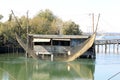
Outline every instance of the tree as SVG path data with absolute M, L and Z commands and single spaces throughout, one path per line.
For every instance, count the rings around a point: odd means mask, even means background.
M 4 24 L 1 22 L 0 23 L 0 34 L 3 27 L 2 25 Z M 0 21 L 3 17 L 0 13 Z
M 36 15 L 42 19 L 47 19 L 47 21 L 51 22 L 57 17 L 48 9 L 44 10 L 46 11 L 41 10 L 40 13 L 39 13 Z
M 53 14 L 50 10 L 47 9 L 43 11 L 42 9 L 35 17 L 34 17 L 30 19 L 29 17 L 29 33 L 36 34 L 62 34 L 60 33 L 67 35 L 77 35 L 82 34 L 82 32 L 79 28 L 81 27 L 79 25 L 72 21 L 68 21 L 64 22 L 59 18 Z M 8 45 L 6 44 L 11 44 L 12 42 L 13 46 L 16 41 L 15 36 L 14 32 L 15 34 L 15 32 L 20 33 L 21 38 L 25 41 L 26 41 L 27 23 L 27 17 L 25 16 L 23 16 L 19 18 L 17 16 L 17 18 L 20 23 L 20 25 L 17 23 L 15 18 L 10 14 L 9 16 L 9 20 L 3 23 L 0 23 L 1 24 L 3 24 L 0 27 L 0 36 L 3 36 L 4 38 L 4 40 L 0 42 L 5 44 Z M 4 18 L 2 17 L 4 16 L 0 15 L 0 19 Z
M 0 14 L 0 21 L 3 17 L 2 14 L 1 16 Z
M 47 9 L 44 11 L 41 10 L 30 22 L 30 24 L 32 31 L 30 32 L 40 34 L 55 34 L 53 32 L 57 33 L 55 32 L 57 31 L 53 31 L 53 25 L 54 25 L 56 21 L 56 16 L 49 10 Z M 54 29 L 55 29 L 55 28 L 54 27 Z
M 78 35 L 82 34 L 82 32 L 79 28 L 79 25 L 76 24 L 72 21 L 69 21 L 65 22 L 63 26 L 64 28 L 63 29 L 63 33 L 66 35 Z

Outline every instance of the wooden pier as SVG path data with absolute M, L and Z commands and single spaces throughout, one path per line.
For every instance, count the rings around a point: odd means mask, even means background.
M 96 53 L 111 53 L 111 52 L 115 53 L 119 53 L 120 52 L 119 47 L 120 43 L 120 39 L 112 39 L 110 40 L 97 40 L 95 41 L 96 47 Z

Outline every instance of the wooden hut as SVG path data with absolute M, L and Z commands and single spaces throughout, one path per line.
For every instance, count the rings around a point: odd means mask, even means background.
M 28 38 L 29 42 L 29 47 L 41 58 L 45 59 L 47 56 L 47 59 L 50 55 L 52 60 L 53 58 L 54 57 L 60 57 L 71 55 L 70 49 L 73 47 L 74 47 L 80 44 L 86 40 L 86 38 L 87 40 L 89 36 L 87 35 L 41 35 L 33 34 L 29 34 L 29 40 Z M 81 56 L 78 58 L 84 58 L 82 57 L 87 58 L 93 58 L 97 57 L 95 55 L 95 45 L 92 46 L 92 47 Z

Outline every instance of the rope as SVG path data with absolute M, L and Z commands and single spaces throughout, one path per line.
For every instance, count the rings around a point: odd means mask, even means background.
M 0 69 L 2 71 L 3 71 L 7 72 L 10 77 L 14 80 L 16 80 L 14 76 L 12 75 L 7 71 L 1 68 Z
M 109 80 L 113 78 L 119 74 L 120 72 L 119 72 L 115 74 L 108 79 Z

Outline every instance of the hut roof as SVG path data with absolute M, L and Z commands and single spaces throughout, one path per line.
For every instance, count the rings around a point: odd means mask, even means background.
M 29 36 L 31 36 L 35 38 L 46 38 L 59 39 L 72 39 L 70 38 L 75 39 L 76 39 L 79 38 L 77 39 L 82 38 L 88 38 L 90 36 L 86 35 L 47 35 L 35 34 L 29 34 Z

